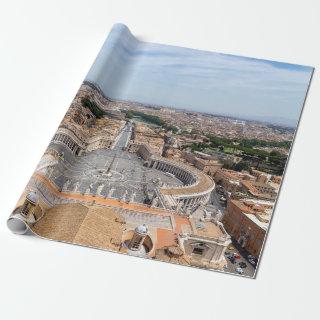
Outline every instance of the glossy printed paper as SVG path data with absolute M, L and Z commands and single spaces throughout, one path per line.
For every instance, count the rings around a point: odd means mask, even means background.
M 313 71 L 311 67 L 142 42 L 136 39 L 124 25 L 115 24 L 25 189 L 8 221 L 9 228 L 16 233 L 32 232 L 40 237 L 163 261 L 254 277 L 280 187 L 286 164 Z

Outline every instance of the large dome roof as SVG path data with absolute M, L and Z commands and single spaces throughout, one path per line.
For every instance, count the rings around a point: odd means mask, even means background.
M 36 192 L 32 191 L 26 196 L 26 197 L 28 201 L 32 202 L 34 204 L 37 202 L 39 197 L 38 196 Z
M 141 224 L 143 225 L 140 225 L 135 228 L 135 232 L 142 234 L 147 234 L 148 230 L 147 226 L 145 224 Z

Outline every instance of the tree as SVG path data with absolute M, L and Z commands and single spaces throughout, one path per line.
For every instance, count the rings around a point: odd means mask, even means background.
M 102 118 L 102 116 L 106 113 L 102 110 L 101 110 L 95 102 L 90 100 L 89 97 L 83 97 L 81 101 L 82 105 L 90 110 L 96 117 L 97 118 Z
M 132 119 L 134 115 L 133 114 L 130 110 L 126 112 L 126 116 L 128 119 Z
M 280 152 L 274 150 L 270 152 L 270 157 L 281 157 L 282 156 Z
M 250 167 L 249 162 L 245 161 L 241 161 L 239 162 L 236 164 L 235 164 L 233 169 L 236 171 L 240 171 L 239 172 L 244 170 L 249 171 L 250 169 Z

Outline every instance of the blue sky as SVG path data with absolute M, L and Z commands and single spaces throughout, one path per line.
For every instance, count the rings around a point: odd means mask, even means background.
M 123 24 L 116 24 L 111 31 L 92 67 L 85 79 L 97 83 L 108 97 L 113 98 L 174 107 L 216 114 L 231 115 L 248 119 L 256 119 L 294 125 L 298 120 L 313 69 L 310 67 L 217 53 L 137 41 Z

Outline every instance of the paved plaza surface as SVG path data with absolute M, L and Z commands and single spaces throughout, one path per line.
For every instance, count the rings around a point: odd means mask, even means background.
M 116 198 L 125 201 L 145 203 L 146 199 L 152 197 L 155 188 L 163 185 L 172 186 L 180 186 L 184 184 L 178 179 L 171 176 L 167 176 L 164 172 L 143 166 L 144 160 L 137 155 L 123 150 L 126 146 L 131 136 L 132 126 L 129 122 L 123 129 L 116 139 L 116 143 L 113 149 L 98 149 L 79 157 L 75 157 L 62 145 L 52 144 L 51 147 L 53 147 L 63 154 L 64 162 L 56 165 L 49 178 L 60 188 L 65 191 L 95 194 L 110 198 Z

